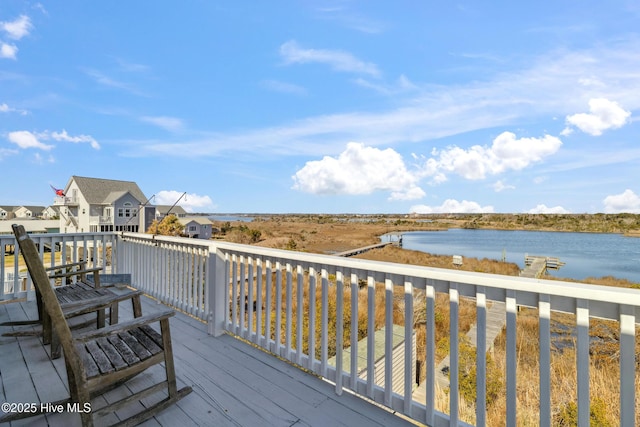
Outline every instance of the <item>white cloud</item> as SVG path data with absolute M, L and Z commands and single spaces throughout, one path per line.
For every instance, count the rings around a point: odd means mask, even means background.
M 365 79 L 361 78 L 355 79 L 354 82 L 358 85 L 367 88 L 372 89 L 375 91 L 384 95 L 397 95 L 399 94 L 417 90 L 418 86 L 414 85 L 406 76 L 402 75 L 397 79 L 397 81 L 390 85 L 382 83 L 373 83 Z
M 75 143 L 85 143 L 85 142 L 90 144 L 92 148 L 97 149 L 101 149 L 99 144 L 93 137 L 86 135 L 70 136 L 64 128 L 61 133 L 56 132 L 52 132 L 50 135 L 54 140 L 59 141 L 65 141 Z
M 516 188 L 515 186 L 506 184 L 501 180 L 499 180 L 493 185 L 494 191 L 499 192 L 501 192 L 505 190 L 511 190 Z
M 203 196 L 193 193 L 188 193 L 183 196 L 183 192 L 172 190 L 162 190 L 155 194 L 155 197 L 153 203 L 157 205 L 168 205 L 170 206 L 177 202 L 177 205 L 181 206 L 188 212 L 204 212 L 211 211 L 216 208 L 212 200 L 209 196 Z
M 0 105 L 0 113 L 5 113 L 16 112 L 22 115 L 26 115 L 29 113 L 25 110 L 21 110 L 14 108 L 10 107 L 8 104 L 4 103 Z
M 19 147 L 23 149 L 32 148 L 40 149 L 46 151 L 51 150 L 55 146 L 45 144 L 39 141 L 38 137 L 34 134 L 28 131 L 16 131 L 8 133 L 8 137 L 9 141 L 15 144 Z
M 33 26 L 29 17 L 25 15 L 21 15 L 20 17 L 13 21 L 9 22 L 0 22 L 0 29 L 7 33 L 8 37 L 15 40 L 19 40 L 25 36 L 29 34 Z
M 407 170 L 401 155 L 392 149 L 381 150 L 377 148 L 367 147 L 361 143 L 351 142 L 337 158 L 326 156 L 321 160 L 310 161 L 293 176 L 294 182 L 293 189 L 315 194 L 346 194 L 353 195 L 370 194 L 376 191 L 392 191 L 391 200 L 406 200 L 419 198 L 425 195 L 424 191 L 417 186 L 418 177 L 414 174 Z
M 640 197 L 631 190 L 627 188 L 623 193 L 615 195 L 608 195 L 603 201 L 605 208 L 605 213 L 619 213 L 623 212 L 630 213 L 640 213 Z
M 467 179 L 474 180 L 484 179 L 488 175 L 495 175 L 510 170 L 520 170 L 558 151 L 562 144 L 561 140 L 556 137 L 546 135 L 541 138 L 516 138 L 515 134 L 508 132 L 504 132 L 494 139 L 491 147 L 475 145 L 467 149 L 453 146 L 441 151 L 432 152 L 438 157 L 429 159 L 424 166 L 424 173 L 428 176 L 434 176 L 436 182 L 441 182 L 447 178 L 442 175 L 448 172 L 457 174 Z
M 37 151 L 34 155 L 34 163 L 42 165 L 46 163 L 55 163 L 55 158 L 51 155 L 50 155 L 46 158 L 45 158 L 38 152 Z
M 66 130 L 62 130 L 62 132 L 51 132 L 47 131 L 35 134 L 28 131 L 21 131 L 9 132 L 8 137 L 9 141 L 24 149 L 29 148 L 35 148 L 47 151 L 51 150 L 55 146 L 40 142 L 53 140 L 58 141 L 63 141 L 75 143 L 88 143 L 95 149 L 100 149 L 100 145 L 93 137 L 86 135 L 72 136 L 68 134 Z
M 426 205 L 415 205 L 410 208 L 410 212 L 425 214 L 434 213 L 493 213 L 494 209 L 493 206 L 482 206 L 476 202 L 464 200 L 460 202 L 454 199 L 446 199 L 442 205 L 433 207 Z
M 117 80 L 105 74 L 100 71 L 92 69 L 84 69 L 85 73 L 96 81 L 98 84 L 109 87 L 119 89 L 138 96 L 148 96 L 133 85 Z
M 626 120 L 630 117 L 631 113 L 626 111 L 615 102 L 602 98 L 596 98 L 589 101 L 589 107 L 590 113 L 580 113 L 565 117 L 567 124 L 572 125 L 584 132 L 594 136 L 600 136 L 604 130 L 619 128 L 628 122 Z M 570 132 L 566 128 L 563 132 Z
M 15 59 L 16 59 L 16 56 L 18 49 L 15 45 L 2 42 L 1 44 L 0 42 L 0 58 Z
M 181 129 L 184 125 L 183 121 L 179 118 L 164 116 L 145 116 L 140 118 L 143 122 L 146 122 L 162 128 L 169 131 L 177 131 Z
M 380 75 L 380 72 L 375 64 L 365 62 L 357 58 L 350 53 L 338 50 L 316 49 L 304 49 L 299 46 L 298 43 L 292 40 L 285 43 L 280 46 L 280 53 L 286 64 L 322 63 L 328 65 L 337 71 L 371 75 L 376 77 Z
M 272 91 L 290 94 L 299 95 L 303 95 L 307 94 L 307 90 L 303 87 L 295 84 L 273 80 L 265 80 L 261 82 L 261 86 L 267 89 Z
M 14 155 L 18 153 L 18 150 L 2 148 L 0 148 L 0 160 L 2 160 L 7 157 L 11 155 Z
M 543 204 L 539 204 L 534 208 L 529 210 L 528 213 L 533 214 L 567 214 L 571 212 L 560 206 L 550 207 L 548 207 Z

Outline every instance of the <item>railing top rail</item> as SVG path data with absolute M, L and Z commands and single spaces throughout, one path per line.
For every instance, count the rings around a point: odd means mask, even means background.
M 376 272 L 390 276 L 418 278 L 428 284 L 443 283 L 450 285 L 466 285 L 526 293 L 541 294 L 559 297 L 611 303 L 636 307 L 640 308 L 640 290 L 634 289 L 586 284 L 555 280 L 536 279 L 475 272 L 471 272 L 360 259 L 338 257 L 330 255 L 307 253 L 210 240 L 203 240 L 135 233 L 118 233 L 122 237 L 128 237 L 145 240 L 152 240 L 208 247 L 210 251 L 222 250 L 256 258 L 274 259 L 286 262 L 297 262 L 321 267 L 326 266 L 355 270 Z

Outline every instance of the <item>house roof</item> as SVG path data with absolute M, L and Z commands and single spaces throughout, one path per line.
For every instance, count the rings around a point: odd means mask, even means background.
M 20 208 L 24 208 L 32 212 L 36 213 L 40 213 L 46 209 L 46 207 L 42 206 L 32 206 L 23 205 L 15 207 L 14 211 Z
M 114 200 L 113 197 L 118 196 L 118 198 L 128 192 L 141 203 L 143 203 L 148 200 L 135 182 L 86 177 L 72 176 L 65 189 L 67 191 L 72 181 L 74 181 L 89 204 L 97 204 L 108 203 Z
M 13 212 L 14 210 L 15 209 L 19 207 L 19 206 L 1 205 L 0 204 L 0 209 L 1 209 L 7 212 Z
M 212 225 L 212 221 L 205 217 L 188 217 L 186 218 L 179 218 L 179 222 L 183 225 L 187 225 L 192 222 L 196 222 L 200 225 Z
M 186 215 L 187 213 L 181 206 L 177 205 L 173 206 L 173 210 L 171 205 L 156 205 L 156 211 L 161 215 L 166 215 L 169 210 L 171 209 L 171 213 L 176 215 L 177 216 Z

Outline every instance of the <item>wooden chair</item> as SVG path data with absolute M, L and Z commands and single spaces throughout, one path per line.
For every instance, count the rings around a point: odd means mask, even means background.
M 100 409 L 80 413 L 83 426 L 93 426 L 94 416 L 112 412 L 128 404 L 166 389 L 168 396 L 141 412 L 123 421 L 119 425 L 137 425 L 186 396 L 193 390 L 188 386 L 178 390 L 176 382 L 169 323 L 169 318 L 175 313 L 170 310 L 140 317 L 129 321 L 107 326 L 103 328 L 73 335 L 54 291 L 49 282 L 49 278 L 40 258 L 34 243 L 27 235 L 23 226 L 13 224 L 13 229 L 32 279 L 41 295 L 44 310 L 51 319 L 52 326 L 60 340 L 63 351 L 68 380 L 70 397 L 53 403 L 58 404 L 75 403 L 82 407 L 92 399 L 121 384 L 141 372 L 157 364 L 164 363 L 166 379 L 133 395 L 129 396 Z M 0 423 L 38 414 L 8 414 L 0 419 Z M 160 322 L 160 334 L 148 325 L 156 322 Z M 96 304 L 97 309 L 107 307 L 103 304 Z

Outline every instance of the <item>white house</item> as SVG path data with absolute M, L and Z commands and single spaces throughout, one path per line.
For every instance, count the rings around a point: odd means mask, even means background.
M 160 221 L 169 214 L 173 214 L 179 218 L 183 218 L 187 216 L 187 213 L 184 208 L 178 205 L 170 206 L 172 205 L 155 205 L 155 218 Z
M 185 227 L 183 233 L 185 235 L 191 238 L 210 239 L 212 235 L 213 224 L 208 218 L 200 216 L 201 217 L 195 217 L 179 218 L 179 222 Z
M 17 206 L 2 205 L 1 207 L 0 205 L 0 219 L 10 219 L 14 217 L 14 210 Z
M 148 200 L 135 182 L 72 176 L 64 189 L 64 196 L 57 196 L 54 205 L 59 212 L 60 232 L 66 233 L 83 232 L 105 232 L 116 231 L 145 232 L 153 219 L 155 207 L 147 206 Z
M 46 208 L 43 206 L 19 206 L 14 209 L 14 213 L 16 218 L 42 218 Z

